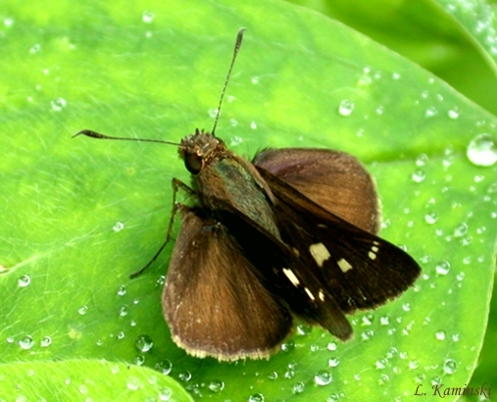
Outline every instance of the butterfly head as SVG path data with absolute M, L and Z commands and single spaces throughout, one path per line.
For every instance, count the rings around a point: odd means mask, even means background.
M 215 159 L 218 158 L 225 153 L 226 147 L 223 141 L 212 134 L 202 130 L 196 129 L 194 134 L 192 134 L 182 139 L 179 148 L 180 157 L 184 160 L 185 166 L 190 173 L 197 176 L 203 169 Z

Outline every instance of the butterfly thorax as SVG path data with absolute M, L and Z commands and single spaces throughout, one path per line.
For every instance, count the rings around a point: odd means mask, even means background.
M 179 149 L 180 155 L 184 161 L 186 167 L 192 175 L 192 186 L 197 196 L 200 206 L 216 215 L 215 211 L 228 206 L 242 213 L 262 226 L 278 238 L 280 237 L 278 230 L 274 222 L 274 217 L 271 205 L 274 201 L 271 191 L 252 164 L 228 150 L 223 141 L 211 134 L 197 129 L 195 132 L 182 140 Z

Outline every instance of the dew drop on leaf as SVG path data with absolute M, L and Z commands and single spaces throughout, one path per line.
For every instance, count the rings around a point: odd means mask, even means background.
M 320 386 L 324 386 L 330 384 L 332 380 L 332 376 L 329 372 L 325 370 L 321 370 L 315 375 L 314 380 L 316 384 Z
M 145 353 L 151 350 L 153 346 L 153 342 L 151 338 L 147 335 L 142 335 L 138 336 L 135 342 L 135 348 L 141 352 Z
M 480 166 L 490 166 L 497 162 L 497 147 L 494 138 L 489 134 L 484 133 L 477 136 L 470 142 L 467 148 L 467 156 L 470 161 L 475 165 Z
M 446 374 L 454 374 L 457 370 L 457 364 L 454 360 L 450 359 L 448 359 L 444 362 L 443 369 Z
M 22 349 L 27 350 L 28 350 L 32 348 L 34 344 L 33 338 L 32 337 L 28 335 L 29 336 L 26 336 L 22 339 L 19 341 L 19 345 Z
M 18 280 L 18 286 L 21 287 L 26 287 L 30 284 L 31 280 L 30 276 L 28 275 L 22 275 Z
M 353 111 L 355 106 L 354 103 L 349 100 L 342 100 L 339 106 L 338 111 L 340 115 L 345 116 L 345 117 L 350 115 Z

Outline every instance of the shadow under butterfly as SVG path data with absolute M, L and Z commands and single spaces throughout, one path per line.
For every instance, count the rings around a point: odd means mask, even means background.
M 351 155 L 333 150 L 297 148 L 267 149 L 257 154 L 251 162 L 230 151 L 222 140 L 214 134 L 227 84 L 243 38 L 243 29 L 238 33 L 233 56 L 220 99 L 216 119 L 211 133 L 197 130 L 177 143 L 162 140 L 112 137 L 84 129 L 73 136 L 84 135 L 95 138 L 155 142 L 178 145 L 179 153 L 192 177 L 190 187 L 174 178 L 174 207 L 165 242 L 150 262 L 132 277 L 139 275 L 154 261 L 171 238 L 174 217 L 178 212 L 181 217 L 181 226 L 171 258 L 162 297 L 163 314 L 169 325 L 174 342 L 188 353 L 197 357 L 211 356 L 219 360 L 269 357 L 292 332 L 295 315 L 309 324 L 321 326 L 343 341 L 349 340 L 354 332 L 345 315 L 359 310 L 372 309 L 401 294 L 414 283 L 421 271 L 416 261 L 401 249 L 375 235 L 379 228 L 379 212 L 378 199 L 372 178 L 362 165 Z M 179 189 L 190 194 L 194 205 L 176 204 L 176 194 Z

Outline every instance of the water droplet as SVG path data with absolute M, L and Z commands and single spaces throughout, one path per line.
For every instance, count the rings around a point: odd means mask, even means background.
M 460 338 L 460 334 L 456 334 L 458 333 L 452 335 L 452 340 L 455 342 L 459 342 Z
M 295 349 L 295 345 L 294 341 L 290 340 L 281 345 L 281 350 L 285 352 L 290 352 L 294 350 Z
M 375 367 L 380 370 L 381 370 L 385 369 L 387 364 L 387 360 L 385 359 L 381 359 L 377 361 L 376 360 Z
M 465 273 L 464 272 L 460 272 L 456 277 L 457 280 L 459 281 L 463 281 L 465 277 Z
M 362 326 L 368 326 L 372 325 L 374 317 L 372 313 L 364 315 L 361 319 L 361 322 Z
M 33 338 L 30 336 L 25 336 L 24 338 L 19 341 L 19 345 L 22 349 L 27 350 L 31 349 L 33 347 L 34 343 Z
M 256 393 L 258 394 L 254 394 L 249 397 L 248 402 L 264 402 L 265 400 L 264 395 L 260 393 Z
M 147 335 L 139 335 L 135 342 L 135 346 L 138 351 L 145 353 L 151 350 L 153 346 L 153 342 L 151 338 Z
M 230 146 L 234 147 L 242 143 L 243 141 L 242 137 L 236 136 L 232 136 L 229 141 Z
M 47 336 L 44 336 L 40 343 L 41 347 L 47 347 L 51 345 L 52 343 L 52 341 L 51 337 Z
M 122 286 L 119 286 L 117 293 L 118 296 L 122 296 L 126 294 L 127 290 L 125 285 L 120 285 Z
M 160 401 L 162 401 L 167 402 L 171 400 L 173 394 L 172 390 L 168 387 L 164 387 L 159 390 L 159 394 L 158 396 Z
M 388 326 L 390 322 L 390 318 L 388 316 L 384 316 L 380 318 L 380 324 L 386 326 L 387 324 Z
M 113 226 L 113 230 L 116 232 L 120 232 L 124 227 L 124 224 L 121 222 L 115 222 L 117 223 Z
M 400 79 L 401 75 L 399 73 L 395 72 L 392 73 L 392 78 L 393 80 L 397 80 Z
M 375 111 L 376 111 L 377 116 L 378 115 L 382 115 L 384 112 L 384 106 L 378 106 Z
M 156 286 L 159 287 L 163 287 L 165 283 L 165 279 L 166 279 L 165 275 L 161 275 L 161 277 L 160 275 L 156 282 Z
M 88 309 L 89 308 L 85 305 L 83 306 L 78 309 L 78 313 L 81 315 L 85 315 L 87 313 Z
M 321 385 L 322 386 L 327 385 L 331 382 L 332 378 L 330 373 L 329 372 L 325 370 L 321 370 L 321 371 L 317 373 L 314 377 L 314 381 L 317 385 Z
M 333 351 L 337 350 L 337 343 L 335 342 L 330 342 L 329 344 L 328 342 L 327 348 L 328 350 Z
M 155 369 L 162 373 L 163 375 L 167 375 L 171 372 L 172 368 L 172 363 L 168 360 L 167 359 L 156 363 L 155 365 Z
M 494 164 L 497 160 L 497 147 L 494 138 L 489 134 L 484 133 L 479 135 L 472 140 L 469 144 L 467 148 L 467 156 L 470 161 L 474 164 L 478 166 L 490 166 Z
M 419 366 L 419 361 L 417 360 L 414 360 L 410 361 L 408 365 L 409 367 L 409 369 L 414 370 L 418 368 Z
M 447 275 L 450 270 L 450 263 L 447 261 L 440 261 L 436 266 L 436 273 L 439 275 Z
M 349 100 L 342 100 L 339 106 L 338 110 L 340 115 L 345 116 L 349 116 L 353 111 L 355 106 L 354 103 Z
M 448 111 L 448 117 L 451 119 L 457 119 L 459 116 L 459 108 L 456 106 Z
M 257 130 L 257 123 L 253 121 L 250 123 L 250 128 L 255 130 L 256 128 Z
M 295 394 L 299 394 L 303 393 L 305 388 L 305 384 L 303 382 L 299 382 L 295 384 L 294 384 L 292 388 L 293 393 Z
M 126 384 L 127 388 L 133 391 L 135 391 L 141 388 L 141 383 L 139 379 L 136 377 L 132 376 L 127 379 Z
M 402 309 L 407 312 L 411 310 L 411 305 L 410 303 L 406 303 L 402 305 Z
M 88 393 L 88 387 L 85 385 L 80 385 L 79 388 L 79 392 L 84 395 Z
M 29 49 L 29 53 L 31 54 L 35 54 L 40 52 L 41 50 L 41 45 L 39 44 L 35 44 Z
M 340 362 L 338 358 L 334 357 L 335 358 L 330 358 L 328 361 L 328 366 L 331 367 L 336 367 L 338 366 Z
M 62 110 L 66 107 L 67 103 L 65 99 L 61 98 L 57 98 L 51 101 L 51 103 L 52 110 L 58 112 Z
M 390 379 L 388 375 L 384 374 L 382 374 L 379 379 L 378 382 L 379 385 L 383 385 L 388 382 L 389 382 Z
M 179 372 L 178 378 L 182 381 L 187 382 L 191 380 L 192 376 L 192 375 L 189 371 L 185 371 L 180 373 Z
M 126 305 L 124 305 L 120 307 L 119 312 L 119 316 L 123 317 L 128 315 L 129 311 L 128 310 L 128 306 Z
M 443 369 L 446 374 L 454 374 L 457 370 L 457 364 L 454 360 L 450 359 L 448 359 L 444 362 Z
M 121 331 L 117 334 L 116 338 L 119 340 L 121 340 L 125 338 L 125 333 L 122 331 Z
M 443 341 L 444 339 L 445 341 L 446 334 L 444 330 L 440 330 L 438 331 L 437 331 L 435 335 L 437 340 Z
M 18 286 L 21 287 L 26 287 L 30 284 L 31 280 L 29 275 L 22 275 L 18 280 Z
M 297 325 L 297 333 L 300 335 L 307 335 L 312 332 L 313 327 L 307 324 L 301 324 Z
M 426 177 L 426 176 L 425 172 L 420 169 L 419 169 L 414 172 L 413 173 L 411 177 L 414 182 L 419 183 L 423 181 Z
M 4 19 L 4 23 L 5 27 L 11 27 L 14 23 L 14 19 L 10 17 L 8 17 Z
M 434 212 L 432 212 L 425 215 L 425 222 L 429 224 L 433 224 L 437 222 L 438 220 L 438 214 Z
M 223 390 L 225 385 L 223 381 L 215 380 L 213 381 L 211 381 L 208 386 L 211 391 L 215 393 L 219 392 Z
M 142 15 L 142 21 L 145 23 L 152 23 L 155 17 L 155 15 L 153 12 L 146 10 L 148 11 L 144 11 Z
M 374 331 L 370 330 L 368 331 L 364 331 L 366 332 L 361 333 L 361 339 L 364 341 L 366 341 L 370 339 L 374 336 Z
M 461 237 L 467 234 L 468 229 L 468 225 L 465 223 L 461 223 L 461 224 L 457 226 L 454 230 L 454 236 L 457 237 Z
M 433 107 L 429 107 L 425 112 L 425 117 L 429 118 L 434 116 L 438 114 L 438 111 L 436 107 L 432 106 Z
M 422 166 L 426 165 L 427 162 L 429 158 L 428 157 L 426 154 L 420 154 L 416 159 L 415 163 L 417 167 L 418 166 Z
M 138 366 L 142 366 L 143 365 L 145 361 L 145 357 L 142 355 L 137 355 L 134 360 L 134 364 Z

